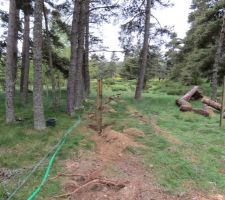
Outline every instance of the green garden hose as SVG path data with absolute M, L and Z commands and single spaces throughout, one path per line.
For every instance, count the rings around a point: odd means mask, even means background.
M 79 116 L 78 119 L 66 132 L 61 140 L 55 146 L 51 148 L 45 156 L 34 166 L 30 172 L 25 178 L 22 182 L 15 190 L 7 199 L 7 200 L 11 200 L 19 190 L 28 180 L 31 176 L 38 168 L 49 156 L 53 151 L 55 151 L 54 152 L 49 161 L 48 165 L 41 182 L 40 184 L 35 191 L 33 191 L 27 200 L 33 200 L 41 190 L 47 179 L 49 175 L 51 168 L 56 157 L 59 152 L 63 146 L 66 140 L 68 135 L 80 124 L 81 120 L 81 119 Z
M 40 184 L 35 191 L 34 190 L 30 196 L 29 196 L 27 200 L 33 200 L 41 190 L 49 175 L 51 168 L 56 157 L 59 152 L 64 144 L 68 135 L 79 125 L 81 121 L 80 116 L 78 120 L 73 126 L 72 126 L 68 129 L 66 133 L 60 142 L 54 153 L 50 159 L 50 160 L 44 175 Z

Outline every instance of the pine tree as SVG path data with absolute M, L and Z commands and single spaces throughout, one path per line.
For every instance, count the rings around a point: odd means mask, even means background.
M 42 62 L 42 24 L 43 4 L 44 4 L 43 0 L 36 0 L 35 2 L 34 15 L 34 24 L 33 35 L 34 39 L 33 43 L 33 58 L 34 72 L 33 93 L 33 101 L 34 121 L 34 128 L 38 130 L 42 130 L 45 129 L 45 123 L 44 112 L 42 96 L 42 66 L 41 68 Z
M 192 5 L 191 7 L 192 11 L 189 16 L 189 22 L 191 26 L 190 30 L 187 33 L 187 35 L 183 41 L 183 46 L 178 52 L 174 54 L 173 61 L 173 67 L 171 73 L 171 77 L 180 80 L 184 83 L 188 85 L 193 84 L 198 84 L 201 82 L 201 78 L 207 79 L 209 81 L 215 80 L 215 73 L 218 77 L 218 84 L 221 83 L 224 72 L 225 62 L 220 62 L 218 66 L 218 72 L 214 73 L 213 67 L 216 54 L 217 45 L 219 40 L 219 32 L 221 31 L 221 27 L 223 19 L 225 2 L 222 0 L 215 1 L 211 0 L 196 0 L 192 1 Z M 217 90 L 213 89 L 212 88 L 212 92 Z M 216 84 L 214 82 L 211 86 Z
M 30 56 L 30 16 L 32 13 L 31 1 L 29 0 L 25 0 L 22 7 L 24 15 L 24 24 L 23 39 L 22 58 L 21 77 L 20 88 L 22 104 L 25 105 L 28 101 L 28 92 L 29 74 Z
M 141 0 L 126 0 L 124 2 L 122 12 L 123 12 L 123 16 L 127 21 L 121 27 L 120 40 L 125 51 L 126 56 L 137 46 L 142 49 L 139 54 L 139 71 L 137 79 L 138 79 L 136 86 L 135 99 L 140 99 L 141 97 L 142 91 L 144 84 L 148 52 L 149 54 L 149 47 L 150 47 L 149 43 L 150 39 L 154 40 L 158 34 L 167 34 L 171 32 L 165 28 L 159 28 L 153 23 L 150 24 L 151 9 L 157 4 L 164 6 L 168 6 L 168 5 L 159 0 L 149 0 L 145 1 Z M 136 42 L 132 39 L 135 38 Z M 151 26 L 151 32 L 149 31 Z
M 7 123 L 11 123 L 15 121 L 14 99 L 15 91 L 15 80 L 17 64 L 17 46 L 18 28 L 18 24 L 19 10 L 17 9 L 16 2 L 15 0 L 10 0 L 9 13 L 8 33 L 7 44 L 6 64 L 5 75 L 5 81 L 6 103 L 6 121 Z
M 143 48 L 142 48 L 139 61 L 140 66 L 139 71 L 138 79 L 136 87 L 135 95 L 135 99 L 140 99 L 141 97 L 142 90 L 144 85 L 144 80 L 146 68 L 147 62 L 148 49 L 149 45 L 150 27 L 150 16 L 151 4 L 151 0 L 147 0 L 146 8 L 145 13 L 145 18 L 144 35 Z
M 52 87 L 53 104 L 53 107 L 56 107 L 57 105 L 56 88 L 56 82 L 54 73 L 53 68 L 53 61 L 52 48 L 52 44 L 49 31 L 49 24 L 48 19 L 47 10 L 44 4 L 43 5 L 43 9 L 45 25 L 46 33 L 46 38 L 48 54 L 48 62 L 50 75 Z
M 72 115 L 74 111 L 75 97 L 75 77 L 77 64 L 78 54 L 77 56 L 78 41 L 77 43 L 78 37 L 78 28 L 79 10 L 79 4 L 78 0 L 77 0 L 75 1 L 74 2 L 74 8 L 72 25 L 71 38 L 71 53 L 70 64 L 68 80 L 67 87 L 67 113 L 70 115 Z

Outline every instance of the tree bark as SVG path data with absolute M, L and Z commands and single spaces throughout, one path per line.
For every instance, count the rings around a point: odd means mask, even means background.
M 75 0 L 74 3 L 74 8 L 72 25 L 71 38 L 71 53 L 70 64 L 68 80 L 67 85 L 67 113 L 70 115 L 72 115 L 74 111 L 75 95 L 75 78 L 77 62 L 78 55 L 77 54 L 77 50 L 78 42 L 77 38 L 78 32 L 78 25 L 79 7 L 78 0 Z
M 188 101 L 187 101 L 184 99 L 180 98 L 176 100 L 176 102 L 177 106 L 188 105 L 192 106 L 191 105 Z
M 27 104 L 28 100 L 28 91 L 29 73 L 29 52 L 30 47 L 29 43 L 30 27 L 30 15 L 24 12 L 24 25 L 23 42 L 22 57 L 22 61 L 21 78 L 21 85 L 20 87 L 22 104 L 24 105 Z
M 181 105 L 180 107 L 180 111 L 184 112 L 191 111 L 192 111 L 193 107 L 192 109 L 192 105 L 187 102 L 186 103 Z
M 15 73 L 17 65 L 17 47 L 18 27 L 18 22 L 17 24 L 19 10 L 16 7 L 16 1 L 14 0 L 10 0 L 9 13 L 8 35 L 7 40 L 7 49 L 6 62 L 5 77 L 5 81 L 6 89 L 5 87 L 6 97 L 5 103 L 6 109 L 6 123 L 11 123 L 15 121 L 14 99 L 15 87 Z
M 225 13 L 223 17 L 223 22 L 221 30 L 219 39 L 216 53 L 215 58 L 214 64 L 213 67 L 212 74 L 211 91 L 211 96 L 212 100 L 216 100 L 217 98 L 217 91 L 218 79 L 218 75 L 219 67 L 221 59 L 224 41 L 225 31 Z
M 19 13 L 19 9 L 16 9 L 16 19 L 15 24 L 16 22 L 15 28 L 15 32 L 16 34 L 14 35 L 15 39 L 14 37 L 15 45 L 14 43 L 15 49 L 12 51 L 14 51 L 13 56 L 14 54 L 13 63 L 13 69 L 12 74 L 13 72 L 13 84 L 14 82 L 13 88 L 14 96 L 16 91 L 16 90 L 15 86 L 16 88 L 17 71 L 17 67 L 18 55 L 18 47 L 17 49 L 18 42 L 18 38 L 19 22 L 19 18 L 20 20 Z
M 52 86 L 53 105 L 53 107 L 56 107 L 57 105 L 56 88 L 56 82 L 55 77 L 53 71 L 53 65 L 52 50 L 52 46 L 51 39 L 49 33 L 48 22 L 48 18 L 46 8 L 43 3 L 43 10 L 45 22 L 46 36 L 47 41 L 48 55 L 49 68 L 51 80 Z
M 90 10 L 89 12 L 90 6 L 90 0 L 86 0 L 86 9 L 85 26 L 85 47 L 83 67 L 84 86 L 85 88 L 85 97 L 88 97 L 90 93 L 90 82 L 89 65 L 89 34 L 90 36 L 89 29 L 89 24 Z
M 150 28 L 150 23 L 151 5 L 151 0 L 147 0 L 147 3 L 145 13 L 145 22 L 144 39 L 142 51 L 140 55 L 140 64 L 138 80 L 137 82 L 135 94 L 135 99 L 140 99 L 141 97 L 142 91 L 143 89 L 144 79 L 147 63 L 147 57 L 149 50 L 149 46 Z
M 85 95 L 84 80 L 82 70 L 83 72 L 83 62 L 84 48 L 84 44 L 85 26 L 85 10 L 86 12 L 85 5 L 86 5 L 84 1 L 82 0 L 78 0 L 79 4 L 80 4 L 79 8 L 80 8 L 78 19 L 79 19 L 78 24 L 78 39 L 77 56 L 78 54 L 76 71 L 75 80 L 75 105 L 74 103 L 75 108 L 79 108 L 81 105 L 83 98 L 84 100 Z
M 183 97 L 180 98 L 183 99 L 187 101 L 188 101 L 193 97 L 196 95 L 198 98 L 202 98 L 203 97 L 199 91 L 199 86 L 194 86 L 191 90 L 186 93 Z M 198 99 L 196 98 L 195 98 L 196 100 Z M 197 92 L 197 96 L 196 94 Z
M 37 130 L 42 130 L 46 128 L 45 122 L 43 105 L 42 94 L 42 38 L 43 40 L 42 31 L 42 22 L 43 4 L 44 4 L 43 0 L 36 0 L 35 2 L 34 15 L 34 24 L 33 35 L 34 39 L 33 50 L 33 57 L 34 73 L 33 94 L 33 101 L 34 121 L 34 128 Z
M 194 108 L 191 110 L 195 113 L 197 113 L 204 116 L 209 116 L 210 114 L 207 110 Z
M 202 104 L 203 103 L 219 111 L 221 110 L 221 104 L 214 101 L 206 97 L 205 96 L 202 100 Z

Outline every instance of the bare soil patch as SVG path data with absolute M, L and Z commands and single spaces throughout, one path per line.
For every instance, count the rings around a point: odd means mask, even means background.
M 120 159 L 123 157 L 123 152 L 126 148 L 130 146 L 137 147 L 143 147 L 143 145 L 139 144 L 138 143 L 133 141 L 133 139 L 127 134 L 125 134 L 112 130 L 113 129 L 109 126 L 103 130 L 103 131 L 100 137 L 97 134 L 93 135 L 91 139 L 95 141 L 97 145 L 96 146 L 96 155 L 100 160 L 105 161 L 112 161 Z

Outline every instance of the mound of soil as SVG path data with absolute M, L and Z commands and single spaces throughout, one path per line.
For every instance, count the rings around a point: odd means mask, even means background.
M 67 160 L 64 164 L 64 173 L 58 174 L 64 177 L 63 187 L 66 193 L 53 198 L 68 198 L 74 200 L 88 200 L 92 199 L 97 200 L 147 200 L 153 199 L 164 200 L 169 199 L 167 200 L 179 199 L 175 196 L 173 196 L 164 191 L 154 180 L 152 173 L 144 168 L 140 156 L 126 153 L 126 147 L 144 147 L 143 145 L 134 141 L 134 136 L 144 136 L 143 132 L 135 128 L 126 129 L 121 133 L 112 129 L 110 126 L 105 128 L 100 136 L 97 133 L 91 136 L 91 139 L 95 141 L 96 145 L 94 152 L 82 152 L 78 158 L 73 160 Z
M 102 133 L 101 136 L 99 136 L 95 134 L 91 139 L 95 141 L 97 145 L 96 146 L 96 154 L 98 158 L 104 161 L 116 160 L 121 158 L 123 156 L 123 152 L 127 147 L 131 146 L 135 147 L 139 147 L 143 145 L 141 145 L 135 142 L 134 142 L 132 138 L 130 138 L 128 134 L 125 134 L 112 130 L 113 129 L 109 126 L 105 128 Z M 130 133 L 134 133 L 134 130 L 133 132 Z
M 64 162 L 64 166 L 63 173 L 58 175 L 64 177 L 63 187 L 66 193 L 52 198 L 54 199 L 61 198 L 66 198 L 72 200 L 154 200 L 221 200 L 225 197 L 221 195 L 217 195 L 206 197 L 196 192 L 191 192 L 188 194 L 173 195 L 164 190 L 155 180 L 152 172 L 144 167 L 143 162 L 143 158 L 139 155 L 133 154 L 129 154 L 128 151 L 125 151 L 128 147 L 143 148 L 144 146 L 134 140 L 134 137 L 140 136 L 144 138 L 144 133 L 140 130 L 133 128 L 124 129 L 122 133 L 114 130 L 108 125 L 99 136 L 97 132 L 89 138 L 94 141 L 96 144 L 94 151 L 80 151 L 78 158 Z M 133 110 L 131 111 L 134 116 L 139 118 L 140 121 L 149 122 L 150 119 Z M 168 139 L 168 134 L 166 134 L 161 130 L 157 130 L 159 127 L 152 127 L 158 132 Z

